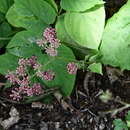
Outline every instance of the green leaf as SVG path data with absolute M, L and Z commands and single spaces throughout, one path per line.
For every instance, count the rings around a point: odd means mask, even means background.
M 97 73 L 102 75 L 103 74 L 102 69 L 102 64 L 100 63 L 92 63 L 94 64 L 90 64 L 88 67 L 88 69 L 92 72 Z
M 55 12 L 58 12 L 58 8 L 57 5 L 54 0 L 44 0 L 47 2 L 57 11 Z
M 130 70 L 130 17 L 129 13 L 130 9 L 130 1 L 128 1 L 127 4 L 126 4 L 120 9 L 118 13 L 116 13 L 113 17 L 109 19 L 105 28 L 105 30 L 103 36 L 102 42 L 100 50 L 103 56 L 102 59 L 101 59 L 104 64 L 108 64 L 116 67 L 120 67 L 122 69 L 126 69 Z
M 44 22 L 44 23 L 48 24 L 52 24 L 55 20 L 57 14 L 56 13 L 53 7 L 45 1 L 43 0 L 32 0 L 34 1 L 30 0 L 15 0 L 15 5 L 14 3 L 15 8 L 19 15 L 27 18 L 31 18 L 35 17 L 34 18 Z
M 98 49 L 102 36 L 102 34 L 104 29 L 105 17 L 105 13 L 103 5 L 102 7 L 92 9 L 84 13 L 67 12 L 65 16 L 65 27 L 67 32 L 74 41 L 80 45 L 84 47 L 86 47 L 92 49 Z
M 18 57 L 15 56 L 7 53 L 3 55 L 0 55 L 0 72 L 1 74 L 5 74 L 9 71 L 16 69 L 18 60 Z
M 130 121 L 130 111 L 128 111 L 128 114 L 126 116 L 126 120 L 129 121 Z
M 5 19 L 4 14 L 0 12 L 0 23 L 4 21 Z
M 128 130 L 128 128 L 126 124 L 127 123 L 125 123 L 120 119 L 115 119 L 114 122 L 115 127 L 114 130 Z
M 60 41 L 66 43 L 74 45 L 72 44 L 78 44 L 70 37 L 65 28 L 64 22 L 64 18 L 65 14 L 62 15 L 61 14 L 58 18 L 56 25 L 55 29 L 56 27 L 56 30 L 58 39 L 60 39 Z
M 12 38 L 10 42 L 7 46 L 6 48 L 10 49 L 11 48 L 18 47 L 22 47 L 23 46 L 24 47 L 34 44 L 34 43 L 37 39 L 41 39 L 43 37 L 42 34 L 44 31 L 44 30 L 47 26 L 48 25 L 40 24 L 42 25 L 38 25 L 37 28 L 33 28 L 28 31 L 22 31 L 18 33 Z
M 99 5 L 105 3 L 101 0 L 61 0 L 61 7 L 66 10 L 69 11 L 74 11 L 78 12 L 87 10 L 97 5 Z
M 17 27 L 22 27 L 26 29 L 30 29 L 40 25 L 41 24 L 44 24 L 42 22 L 40 23 L 40 20 L 35 19 L 35 17 L 31 16 L 33 17 L 25 17 L 21 15 L 19 15 L 17 9 L 16 11 L 14 4 L 9 10 L 6 15 L 6 17 L 8 21 L 12 26 Z
M 0 12 L 4 13 L 5 15 L 6 13 L 12 4 L 13 4 L 13 0 L 0 0 Z
M 8 43 L 9 39 L 8 36 L 9 38 L 9 36 L 12 32 L 11 26 L 6 22 L 3 22 L 0 26 L 0 48 L 4 46 L 4 45 Z
M 41 54 L 40 48 L 36 45 L 35 41 L 37 40 L 35 39 L 38 39 L 42 37 L 42 34 L 41 36 L 43 29 L 42 31 L 42 27 L 40 31 L 39 29 L 39 33 L 37 33 L 37 36 L 35 31 L 23 31 L 18 33 L 13 37 L 9 43 L 6 48 L 7 48 L 8 52 L 19 57 L 29 57 L 33 55 L 39 55 L 40 52 Z
M 128 111 L 128 113 L 125 118 L 126 118 L 127 126 L 130 127 L 130 111 Z

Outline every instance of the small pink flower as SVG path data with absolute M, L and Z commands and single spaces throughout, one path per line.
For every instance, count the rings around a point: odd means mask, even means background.
M 55 48 L 48 47 L 48 49 L 47 47 L 45 51 L 48 55 L 53 56 L 57 56 L 57 50 L 53 49 Z
M 58 48 L 60 45 L 60 40 L 58 39 L 52 39 L 51 43 L 50 44 L 51 47 L 54 48 Z
M 25 66 L 27 65 L 27 60 L 23 58 L 19 59 L 18 63 L 21 67 L 22 65 Z
M 28 88 L 26 92 L 27 94 L 27 96 L 33 96 L 33 89 L 32 88 Z
M 33 92 L 34 95 L 39 95 L 43 93 L 42 87 L 41 87 L 40 83 L 36 83 L 32 85 L 34 86 L 32 88 Z
M 18 89 L 13 90 L 12 91 L 11 90 L 12 94 L 10 94 L 10 97 L 14 100 L 18 101 L 23 98 L 22 97 L 20 94 Z
M 40 69 L 42 65 L 37 63 L 33 66 L 34 70 L 39 70 Z
M 67 70 L 69 74 L 76 74 L 78 69 L 77 65 L 73 62 L 70 62 L 67 66 Z
M 27 94 L 27 90 L 31 87 L 27 86 L 20 86 L 19 88 L 19 92 L 23 94 Z
M 37 62 L 37 57 L 36 56 L 32 56 L 32 57 L 28 59 L 28 65 L 30 66 L 34 66 Z
M 28 86 L 29 84 L 29 77 L 27 76 L 28 77 L 23 77 L 23 78 L 20 83 L 19 85 L 22 86 Z
M 9 72 L 5 77 L 11 82 L 9 83 L 15 84 L 16 83 L 16 79 L 17 79 L 16 75 L 11 72 Z
M 26 71 L 24 66 L 19 66 L 18 68 L 17 66 L 16 73 L 17 74 L 20 76 L 25 76 L 26 75 Z
M 46 46 L 47 42 L 48 41 L 44 39 L 40 39 L 36 41 L 36 42 L 39 47 L 43 47 Z
M 54 28 L 48 27 L 50 28 L 46 28 L 43 34 L 43 35 L 47 41 L 51 44 L 51 47 L 56 48 L 58 48 L 60 44 L 60 40 L 57 39 L 56 34 L 56 30 Z
M 49 81 L 54 79 L 55 75 L 55 74 L 52 70 L 48 70 L 48 71 L 43 72 L 43 77 L 44 79 Z
M 45 29 L 43 35 L 46 39 L 47 41 L 51 43 L 51 40 L 55 38 L 56 36 L 56 32 L 54 28 L 50 27 L 49 27 Z

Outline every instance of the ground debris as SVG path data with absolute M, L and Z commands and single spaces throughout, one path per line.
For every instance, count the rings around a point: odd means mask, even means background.
M 15 107 L 11 107 L 10 114 L 9 112 L 10 117 L 9 118 L 2 121 L 2 117 L 0 120 L 0 125 L 3 126 L 4 129 L 6 130 L 11 127 L 11 126 L 15 124 L 19 121 L 20 117 L 19 118 L 19 113 Z

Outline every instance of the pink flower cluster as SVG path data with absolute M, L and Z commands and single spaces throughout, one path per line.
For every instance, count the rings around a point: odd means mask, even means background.
M 47 27 L 43 33 L 43 39 L 41 39 L 36 41 L 37 45 L 44 48 L 46 53 L 51 56 L 57 56 L 58 52 L 57 54 L 57 48 L 58 48 L 60 44 L 60 40 L 58 38 L 57 40 L 56 33 L 56 32 L 54 28 L 48 27 L 48 29 Z
M 53 71 L 50 70 L 44 71 L 42 73 L 41 68 L 42 65 L 37 62 L 37 57 L 35 56 L 30 57 L 32 58 L 28 58 L 24 59 L 24 58 L 19 59 L 18 63 L 19 65 L 16 69 L 16 71 L 12 72 L 8 72 L 8 73 L 5 77 L 9 80 L 12 85 L 13 87 L 14 85 L 14 89 L 12 89 L 10 96 L 13 100 L 17 100 L 18 101 L 22 99 L 26 96 L 30 96 L 39 95 L 43 93 L 44 92 L 41 85 L 39 84 L 41 83 L 32 83 L 31 77 L 32 79 L 35 76 L 39 77 L 45 80 L 49 80 L 47 81 L 53 80 L 55 75 Z M 33 70 L 33 74 L 32 75 L 32 71 L 30 75 L 30 69 Z
M 28 86 L 24 86 L 16 87 L 14 89 L 13 88 L 11 92 L 12 92 L 10 95 L 10 97 L 14 100 L 20 101 L 24 96 L 31 96 L 43 94 L 44 90 L 43 92 L 41 85 L 38 83 L 34 83 L 32 87 L 31 88 L 28 83 Z
M 55 74 L 52 70 L 48 70 L 43 72 L 40 71 L 36 72 L 36 75 L 41 78 L 45 80 L 50 81 L 54 79 L 55 78 Z
M 76 63 L 72 62 L 70 62 L 69 64 L 68 62 L 67 69 L 68 73 L 71 74 L 76 74 L 78 69 L 78 67 Z

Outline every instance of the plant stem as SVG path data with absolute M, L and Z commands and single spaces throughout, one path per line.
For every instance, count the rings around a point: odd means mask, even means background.
M 107 111 L 108 112 L 103 112 L 103 114 L 107 114 L 111 113 L 112 115 L 113 116 L 114 116 L 118 113 L 126 109 L 130 108 L 130 104 L 117 99 L 113 99 L 114 101 L 119 103 L 123 105 L 122 107 L 111 110 Z
M 0 41 L 1 40 L 5 41 L 3 40 L 9 40 L 13 37 L 0 37 Z

